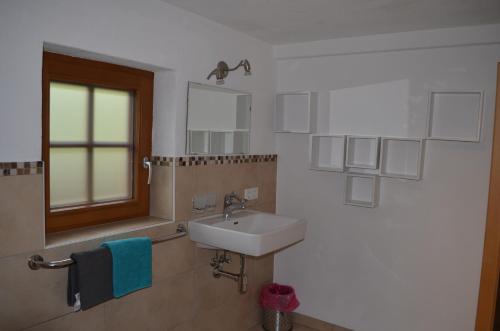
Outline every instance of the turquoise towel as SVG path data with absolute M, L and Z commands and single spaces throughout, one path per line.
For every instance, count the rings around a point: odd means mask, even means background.
M 115 298 L 121 297 L 132 292 L 152 286 L 152 243 L 150 238 L 146 237 L 137 237 L 128 239 L 104 242 L 101 246 L 108 247 L 111 252 L 113 269 L 113 294 Z

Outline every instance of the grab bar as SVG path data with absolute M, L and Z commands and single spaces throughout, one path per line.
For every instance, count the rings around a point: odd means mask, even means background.
M 50 261 L 44 261 L 43 257 L 39 255 L 32 255 L 28 260 L 28 265 L 31 270 L 46 269 L 58 269 L 67 267 L 73 264 L 74 260 L 70 258 L 60 260 Z M 174 239 L 182 237 L 187 235 L 187 230 L 185 224 L 179 224 L 176 229 L 176 233 L 163 237 L 152 240 L 152 244 L 156 244 L 168 241 Z

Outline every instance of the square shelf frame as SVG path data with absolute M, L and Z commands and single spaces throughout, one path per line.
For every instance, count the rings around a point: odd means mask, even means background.
M 235 130 L 233 133 L 233 154 L 249 154 L 250 152 L 250 134 L 249 130 Z
M 309 134 L 315 132 L 316 128 L 317 104 L 317 99 L 318 97 L 316 92 L 306 91 L 297 91 L 293 92 L 285 92 L 277 93 L 275 97 L 274 118 L 274 133 L 296 133 Z M 304 116 L 305 122 L 293 125 L 301 128 L 299 129 L 295 128 L 289 129 L 287 123 L 287 111 L 285 107 L 285 99 L 287 96 L 292 97 L 299 97 L 304 98 L 305 103 Z
M 345 156 L 345 152 L 346 136 L 342 135 L 320 134 L 310 135 L 309 156 L 309 165 L 311 170 L 323 171 L 340 172 L 344 172 Z M 329 164 L 324 165 L 320 160 L 324 157 L 330 160 Z M 330 154 L 325 155 L 325 152 Z M 331 161 L 336 160 L 336 163 Z
M 480 90 L 430 90 L 428 98 L 427 125 L 426 133 L 428 140 L 459 141 L 464 142 L 480 142 L 481 138 L 483 115 L 484 91 Z M 440 94 L 454 96 L 452 95 L 475 96 L 479 99 L 475 110 L 477 113 L 477 122 L 471 125 L 474 131 L 473 135 L 470 137 L 453 136 L 441 135 L 433 132 L 434 117 L 436 113 L 435 107 L 435 97 Z
M 234 131 L 210 131 L 210 155 L 229 154 L 233 154 L 234 146 L 233 147 L 234 141 Z M 219 145 L 215 145 L 216 143 L 220 143 Z
M 425 145 L 425 139 L 421 138 L 411 138 L 389 137 L 381 137 L 379 176 L 383 177 L 400 178 L 405 179 L 420 180 L 422 175 L 423 160 Z M 414 171 L 392 171 L 391 173 L 391 162 L 398 164 L 406 164 L 406 168 L 411 167 Z M 395 152 L 391 151 L 390 143 L 401 145 L 408 145 L 404 149 L 404 151 Z M 408 156 L 408 154 L 404 155 L 410 148 L 413 149 L 413 155 Z M 401 156 L 406 157 L 406 159 L 402 160 Z M 394 152 L 394 156 L 390 154 Z M 393 167 L 398 165 L 393 165 Z
M 379 184 L 380 180 L 379 176 L 375 175 L 363 175 L 347 174 L 345 180 L 344 204 L 349 205 L 362 207 L 369 208 L 374 208 L 378 206 L 379 200 Z M 360 190 L 365 191 L 360 194 L 363 195 L 367 195 L 370 197 L 367 199 L 356 199 L 356 196 L 359 196 L 360 193 L 354 191 Z
M 352 135 L 348 136 L 347 135 L 346 146 L 345 166 L 348 168 L 371 169 L 378 169 L 379 161 L 379 157 L 380 137 L 368 136 L 357 136 Z M 371 154 L 368 156 L 369 160 L 368 162 L 360 162 L 362 163 L 356 161 L 356 154 L 361 152 L 356 151 L 356 141 L 368 143 L 370 149 L 368 153 Z
M 188 154 L 201 155 L 206 155 L 210 153 L 210 140 L 211 136 L 210 131 L 206 130 L 189 130 L 188 133 L 188 139 L 189 139 L 188 143 L 189 149 L 187 152 Z M 204 136 L 203 143 L 203 151 L 197 150 L 196 146 L 195 145 L 197 142 L 195 138 L 194 139 L 195 135 L 202 135 Z

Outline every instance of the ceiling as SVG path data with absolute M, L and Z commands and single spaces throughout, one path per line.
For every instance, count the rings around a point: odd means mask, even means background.
M 432 29 L 437 28 L 496 23 L 500 22 L 500 0 L 161 0 L 220 23 L 264 41 L 274 44 L 280 44 L 385 33 Z

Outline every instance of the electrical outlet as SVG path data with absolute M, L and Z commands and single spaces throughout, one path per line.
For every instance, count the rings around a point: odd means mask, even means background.
M 248 188 L 244 190 L 244 198 L 247 200 L 256 200 L 258 197 L 258 187 L 254 187 L 252 188 Z

